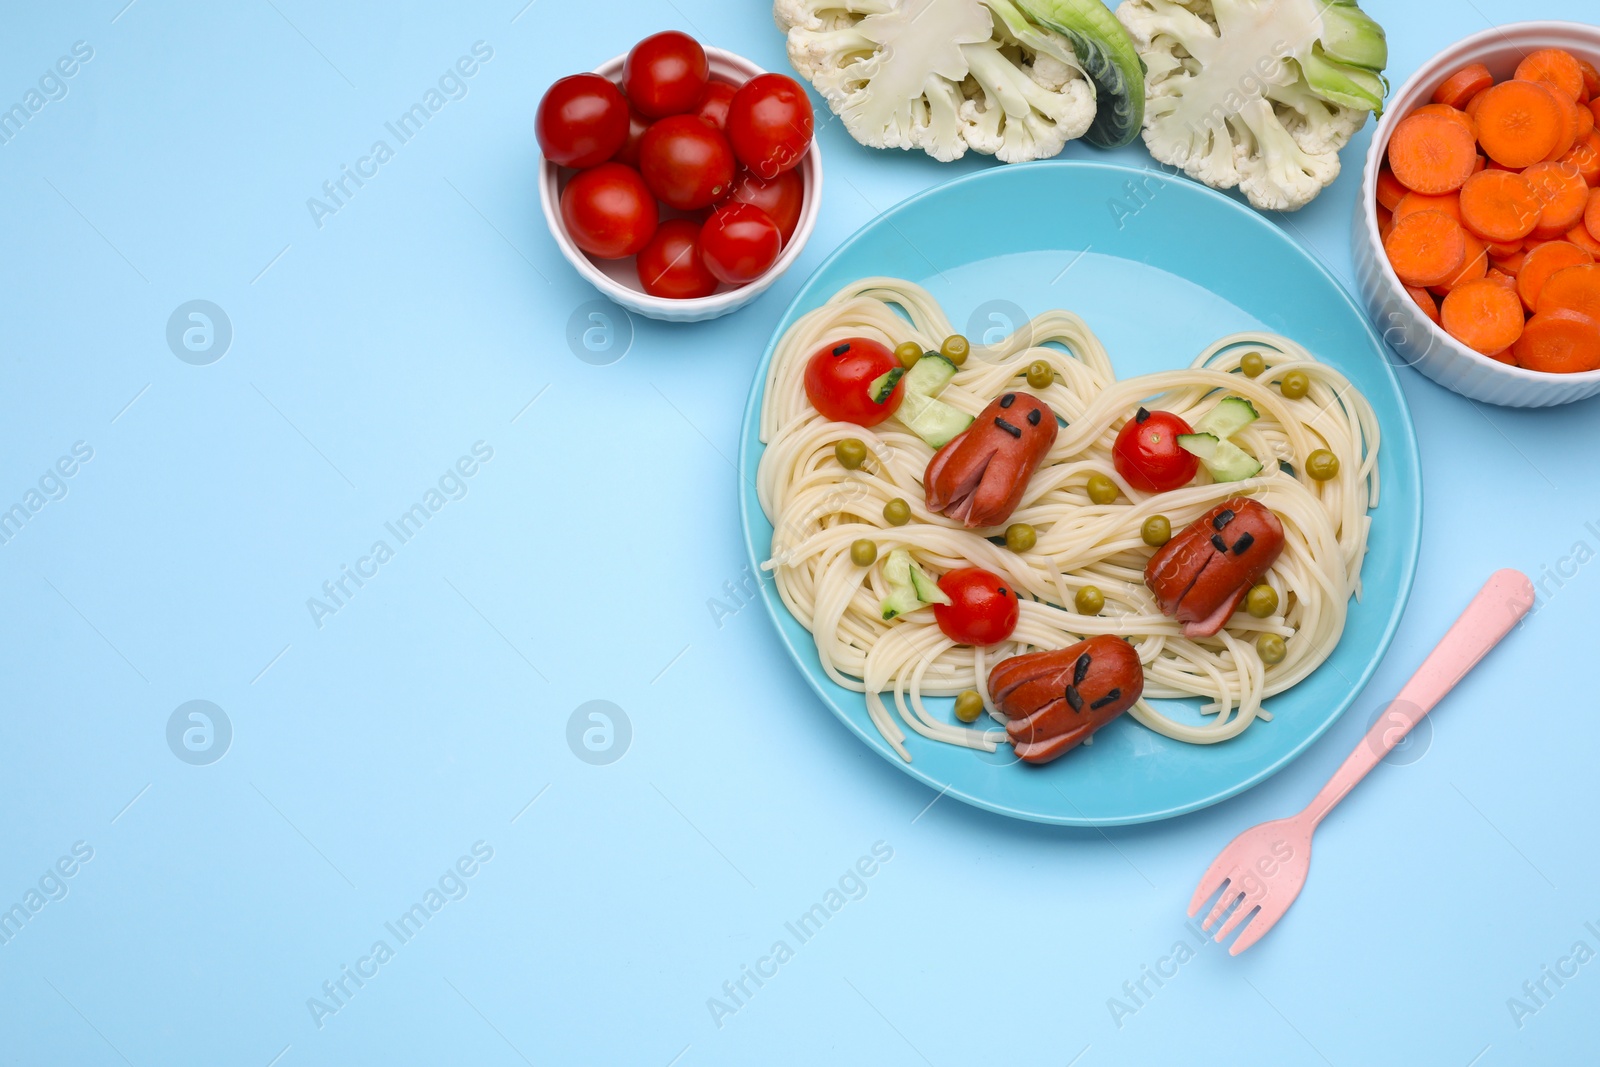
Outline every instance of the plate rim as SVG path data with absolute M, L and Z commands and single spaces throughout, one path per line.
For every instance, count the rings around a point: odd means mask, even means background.
M 884 760 L 931 789 L 993 814 L 1042 824 L 1091 828 L 1131 825 L 1162 821 L 1208 808 L 1258 786 L 1295 761 L 1349 712 L 1386 656 L 1410 601 L 1420 549 L 1425 494 L 1414 417 L 1383 340 L 1343 283 L 1317 257 L 1259 213 L 1220 192 L 1179 175 L 1166 176 L 1188 192 L 1211 199 L 1289 247 L 1328 282 L 1360 324 L 1391 385 L 1403 419 L 1409 472 L 1416 487 L 1410 517 L 1415 534 L 1411 550 L 1401 561 L 1398 593 L 1373 655 L 1352 684 L 1339 709 L 1316 726 L 1299 744 L 1237 783 L 1190 802 L 1125 816 L 1095 818 L 1028 811 L 967 792 L 954 784 L 941 781 L 913 762 L 906 762 L 874 731 L 869 731 L 842 710 L 804 663 L 778 612 L 791 617 L 771 582 L 762 577 L 757 583 L 764 608 L 792 664 L 832 715 Z M 1148 176 L 1150 170 L 1116 163 L 1077 159 L 1036 161 L 992 167 L 953 178 L 912 194 L 864 222 L 811 271 L 776 321 L 754 373 L 740 426 L 738 465 L 740 526 L 753 574 L 761 575 L 761 561 L 750 525 L 751 508 L 761 508 L 753 498 L 755 483 L 747 446 L 759 412 L 766 374 L 782 328 L 791 323 L 816 280 L 871 232 L 923 200 L 941 195 L 958 186 L 1005 179 L 1004 175 L 1045 168 L 1096 170 L 1134 177 Z

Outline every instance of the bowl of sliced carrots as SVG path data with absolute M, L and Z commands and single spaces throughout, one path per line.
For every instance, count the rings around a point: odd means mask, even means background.
M 1527 22 L 1486 30 L 1453 45 L 1425 64 L 1393 95 L 1368 151 L 1353 246 L 1358 278 L 1370 315 L 1399 359 L 1455 392 L 1489 403 L 1523 407 L 1560 405 L 1600 393 L 1600 27 L 1564 22 Z

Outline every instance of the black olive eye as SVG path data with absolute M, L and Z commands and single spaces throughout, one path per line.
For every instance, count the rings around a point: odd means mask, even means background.
M 1033 426 L 1039 426 L 1041 419 L 1041 413 L 1037 408 L 1029 412 L 1027 419 L 1028 423 Z
M 1150 412 L 1141 406 L 1136 413 L 1136 422 L 1141 424 L 1150 417 Z
M 1015 402 L 1015 394 L 1007 393 L 1000 400 L 1000 407 L 1003 409 L 1008 409 Z
M 1003 597 L 1007 595 L 1007 591 L 1004 587 L 1000 587 L 997 591 L 1000 596 Z
M 841 356 L 849 351 L 851 347 L 849 343 L 844 343 L 837 346 L 832 350 L 832 354 L 837 357 Z

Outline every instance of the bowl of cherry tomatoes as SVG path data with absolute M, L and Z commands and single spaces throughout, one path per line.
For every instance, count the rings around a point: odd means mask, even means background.
M 540 101 L 535 127 L 541 150 L 540 196 L 547 224 L 562 254 L 580 274 L 614 302 L 648 317 L 671 321 L 698 321 L 728 314 L 758 297 L 797 259 L 813 229 L 820 200 L 822 169 L 810 100 L 795 79 L 767 72 L 745 58 L 700 44 L 686 34 L 668 30 L 646 38 L 629 51 L 585 73 L 558 79 Z

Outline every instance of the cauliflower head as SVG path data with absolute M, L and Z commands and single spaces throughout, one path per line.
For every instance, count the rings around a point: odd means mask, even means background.
M 1380 74 L 1388 58 L 1383 30 L 1350 0 L 1127 0 L 1115 12 L 1131 35 L 1146 68 L 1143 138 L 1153 156 L 1218 189 L 1239 188 L 1257 209 L 1293 211 L 1308 203 L 1340 174 L 1339 152 L 1372 112 L 1380 113 L 1387 85 Z
M 1130 40 L 1098 0 L 1090 0 L 1105 18 L 1097 32 L 1110 30 L 1123 47 L 1122 66 L 1104 60 L 1104 51 L 1080 24 L 1051 28 L 1032 19 L 1012 0 L 775 0 L 774 19 L 787 36 L 787 50 L 793 68 L 818 90 L 855 140 L 870 147 L 920 149 L 942 162 L 957 159 L 970 149 L 1012 162 L 1051 157 L 1096 124 L 1098 82 L 1088 74 L 1071 35 L 1090 46 L 1092 68 L 1115 70 L 1122 88 L 1141 79 L 1125 77 L 1129 64 L 1137 64 Z M 1048 8 L 1068 6 L 1083 0 L 1019 0 Z M 1126 101 L 1117 113 L 1126 117 Z

